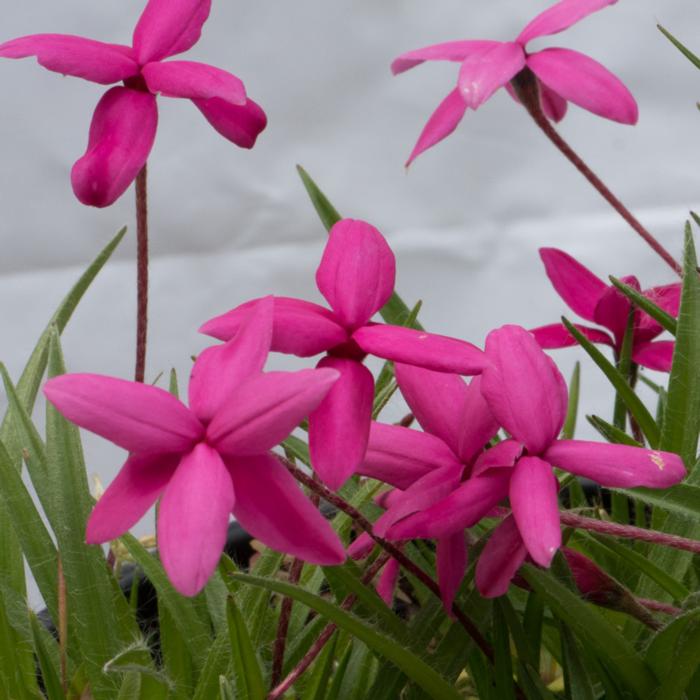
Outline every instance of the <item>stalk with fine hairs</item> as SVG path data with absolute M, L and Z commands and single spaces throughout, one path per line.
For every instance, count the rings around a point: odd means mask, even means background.
M 148 284 L 149 262 L 148 229 L 147 178 L 147 168 L 145 164 L 135 179 L 136 203 L 137 240 L 137 321 L 136 342 L 135 381 L 143 382 L 145 378 L 145 372 L 148 322 Z

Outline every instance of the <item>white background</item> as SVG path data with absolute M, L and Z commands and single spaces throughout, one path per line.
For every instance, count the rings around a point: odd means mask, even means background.
M 423 299 L 422 322 L 431 330 L 481 343 L 490 328 L 513 321 L 529 327 L 555 321 L 568 310 L 550 286 L 536 252 L 539 246 L 563 247 L 602 277 L 637 273 L 644 287 L 673 281 L 673 275 L 544 138 L 521 109 L 501 91 L 476 113 L 470 113 L 453 136 L 417 160 L 407 175 L 402 167 L 427 117 L 456 81 L 457 66 L 444 63 L 427 64 L 393 79 L 388 68 L 392 58 L 406 50 L 446 40 L 468 38 L 512 39 L 532 16 L 550 4 L 542 0 L 299 0 L 289 2 L 217 0 L 200 42 L 187 56 L 236 72 L 269 115 L 269 126 L 252 153 L 239 150 L 220 137 L 188 102 L 162 98 L 158 136 L 149 164 L 152 249 L 149 377 L 175 366 L 185 380 L 191 360 L 208 342 L 195 331 L 203 321 L 247 299 L 272 292 L 321 301 L 312 279 L 326 237 L 295 174 L 295 163 L 303 163 L 344 215 L 368 219 L 385 234 L 398 256 L 398 290 L 409 304 Z M 87 209 L 73 198 L 69 178 L 70 165 L 84 152 L 91 112 L 105 88 L 49 72 L 30 60 L 0 60 L 0 240 L 0 356 L 15 379 L 56 304 L 91 259 L 121 226 L 133 222 L 133 190 L 108 210 Z M 619 75 L 638 98 L 641 119 L 634 129 L 608 122 L 572 107 L 560 129 L 582 156 L 675 255 L 680 255 L 683 222 L 689 209 L 700 206 L 698 158 L 700 75 L 656 30 L 658 20 L 699 51 L 700 6 L 695 1 L 623 0 L 563 34 L 536 41 L 533 47 L 562 45 L 589 53 Z M 135 243 L 132 231 L 83 302 L 63 337 L 69 369 L 129 377 L 133 370 Z M 2 0 L 2 40 L 39 31 L 69 33 L 126 44 L 144 3 L 140 0 L 24 0 L 20 3 Z M 595 368 L 584 360 L 582 410 L 610 417 L 611 396 Z M 108 483 L 122 462 L 121 451 L 92 436 L 86 440 L 89 471 Z M 567 377 L 581 352 L 571 348 L 554 354 Z M 275 367 L 299 366 L 299 361 L 273 357 Z M 141 535 L 154 529 L 149 517 L 134 530 Z

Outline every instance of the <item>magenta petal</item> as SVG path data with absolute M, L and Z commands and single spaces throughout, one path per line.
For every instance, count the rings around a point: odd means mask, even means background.
M 157 536 L 159 555 L 168 576 L 176 589 L 185 596 L 193 596 L 202 589 L 214 571 L 220 558 L 226 541 L 228 521 L 234 504 L 234 492 L 230 474 L 218 453 L 207 444 L 199 443 L 190 454 L 182 458 L 163 495 L 158 513 Z
M 86 543 L 91 544 L 98 544 L 116 539 L 130 529 L 156 501 L 169 481 L 180 459 L 180 455 L 157 455 L 131 455 L 123 465 L 117 476 L 97 502 L 88 521 L 86 531 Z
M 96 83 L 107 85 L 124 80 L 137 74 L 140 69 L 130 47 L 105 43 L 77 36 L 56 34 L 38 34 L 17 38 L 0 44 L 0 57 L 16 59 L 36 56 L 38 63 L 47 69 L 65 75 L 83 78 Z
M 52 378 L 44 384 L 44 394 L 63 416 L 79 426 L 97 434 L 132 452 L 141 453 L 175 453 L 190 450 L 203 433 L 201 425 L 192 412 L 171 394 L 154 386 L 94 374 L 67 374 Z
M 447 95 L 430 117 L 423 129 L 405 165 L 408 167 L 418 156 L 444 139 L 454 131 L 464 116 L 467 106 L 458 89 L 454 89 Z
M 233 510 L 234 516 L 244 529 L 254 537 L 273 549 L 298 557 L 309 563 L 323 565 L 336 565 L 345 561 L 345 553 L 338 537 L 329 523 L 305 495 L 288 471 L 270 454 L 253 457 L 226 460 L 233 480 L 236 500 Z
M 561 323 L 556 323 L 532 329 L 529 331 L 542 349 L 554 349 L 579 345 L 576 340 L 566 327 Z M 583 334 L 587 339 L 594 343 L 606 344 L 614 347 L 614 342 L 610 336 L 606 333 L 597 329 L 577 324 L 573 324 L 577 330 Z
M 494 416 L 510 435 L 525 445 L 531 453 L 537 454 L 547 447 L 558 435 L 563 425 L 567 409 L 567 389 L 565 381 L 555 364 L 541 349 L 532 335 L 520 326 L 507 325 L 490 333 L 486 342 L 486 354 L 491 363 L 482 374 L 481 388 Z
M 346 326 L 353 329 L 366 323 L 388 300 L 393 292 L 395 279 L 395 258 L 387 242 L 377 229 L 364 221 L 344 219 L 332 226 L 316 276 L 317 286 L 339 318 Z
M 466 375 L 480 374 L 487 362 L 483 351 L 468 342 L 449 337 L 404 327 L 381 324 L 373 324 L 362 327 L 355 331 L 352 337 L 364 352 L 385 359 L 438 371 Z
M 513 471 L 510 488 L 510 499 L 513 515 L 524 543 L 532 559 L 541 566 L 548 568 L 554 555 L 561 544 L 561 534 L 558 501 L 558 484 L 550 464 L 537 457 L 521 457 Z
M 539 81 L 538 80 L 541 106 L 546 116 L 555 122 L 560 122 L 566 114 L 568 106 L 567 101 L 550 88 Z
M 272 297 L 265 297 L 257 302 L 249 311 L 233 338 L 223 345 L 209 348 L 200 353 L 192 369 L 189 384 L 189 406 L 203 423 L 208 422 L 226 401 L 236 401 L 235 392 L 238 386 L 249 378 L 261 372 L 267 359 L 271 344 L 274 302 Z
M 631 308 L 631 303 L 629 299 L 614 287 L 610 286 L 599 300 L 596 306 L 594 317 L 595 322 L 606 327 L 613 333 L 616 349 L 620 349 L 624 338 Z M 637 279 L 633 276 L 626 276 L 620 280 L 640 292 L 640 287 Z
M 347 549 L 347 555 L 354 560 L 360 560 L 365 558 L 371 554 L 376 544 L 367 532 L 362 532 L 349 546 Z
M 476 566 L 475 580 L 477 588 L 484 598 L 493 598 L 505 595 L 512 579 L 527 557 L 527 551 L 521 537 L 514 519 L 512 515 L 505 519 L 494 531 L 483 550 Z
M 500 427 L 492 413 L 488 404 L 484 398 L 481 388 L 481 376 L 475 376 L 468 385 L 465 404 L 462 415 L 462 423 L 458 451 L 459 458 L 466 464 L 470 463 L 492 438 L 496 436 Z
M 109 206 L 120 197 L 133 181 L 146 162 L 154 142 L 158 120 L 158 114 L 155 97 L 149 93 L 122 87 L 113 87 L 103 96 L 96 107 L 90 128 L 88 146 L 85 154 L 74 164 L 71 174 L 72 185 L 75 195 L 83 204 L 99 207 Z
M 139 19 L 133 34 L 133 44 L 138 60 L 141 65 L 189 50 L 199 40 L 202 27 L 208 17 L 211 6 L 211 0 L 149 0 Z
M 486 450 L 477 458 L 472 471 L 472 476 L 476 477 L 487 472 L 492 469 L 512 468 L 521 456 L 524 450 L 523 445 L 517 441 L 512 439 L 502 441 L 490 448 Z
M 588 478 L 604 486 L 615 487 L 630 487 L 643 486 L 651 488 L 667 488 L 682 481 L 686 473 L 682 459 L 676 454 L 646 449 L 632 446 L 575 440 L 561 440 L 556 442 L 546 451 L 544 458 L 553 464 L 572 473 Z
M 617 2 L 617 0 L 561 0 L 532 19 L 515 40 L 524 45 L 537 37 L 559 33 L 593 13 Z
M 167 97 L 198 99 L 218 98 L 235 105 L 245 105 L 247 99 L 244 84 L 239 78 L 232 74 L 210 65 L 191 61 L 178 61 L 160 62 L 156 61 L 143 66 L 142 74 L 150 91 L 155 94 L 161 94 Z
M 382 570 L 376 586 L 377 593 L 387 606 L 391 607 L 393 602 L 394 595 L 400 574 L 400 566 L 397 560 L 392 558 L 388 560 Z
M 206 99 L 193 99 L 194 103 L 214 129 L 225 138 L 241 148 L 249 149 L 253 148 L 259 135 L 267 127 L 267 118 L 265 112 L 257 103 L 250 99 L 243 105 L 236 105 L 216 97 Z
M 670 340 L 635 344 L 632 354 L 632 360 L 636 363 L 650 369 L 665 372 L 670 372 L 672 367 L 673 357 L 675 342 Z
M 360 466 L 365 456 L 369 435 L 374 395 L 374 382 L 372 374 L 359 362 L 347 358 L 325 357 L 318 364 L 318 368 L 329 368 L 338 372 L 340 376 L 321 402 L 309 416 L 309 447 L 312 467 L 324 483 L 334 490 L 339 489 Z
M 527 65 L 543 83 L 566 100 L 602 117 L 624 124 L 635 124 L 638 120 L 638 106 L 633 96 L 623 82 L 595 60 L 579 52 L 561 48 L 549 48 L 528 56 Z
M 246 456 L 264 453 L 287 437 L 319 404 L 339 376 L 337 371 L 330 369 L 318 369 L 293 372 L 269 372 L 250 379 L 238 387 L 234 400 L 223 406 L 213 418 L 207 429 L 207 440 L 223 454 L 230 456 Z
M 678 316 L 680 303 L 681 287 L 680 283 L 676 283 L 668 285 L 652 288 L 643 292 L 644 296 L 675 318 Z M 651 340 L 663 331 L 663 327 L 649 315 L 638 310 L 635 322 L 635 340 Z
M 476 109 L 487 100 L 498 89 L 508 84 L 513 77 L 525 67 L 526 63 L 525 53 L 519 44 L 510 42 L 500 43 L 469 55 L 460 68 L 458 83 L 458 88 L 463 100 L 469 108 Z
M 580 316 L 589 321 L 594 321 L 596 305 L 609 286 L 571 256 L 563 251 L 553 248 L 540 248 L 539 252 L 547 274 L 556 291 L 569 307 Z
M 466 570 L 468 559 L 468 555 L 464 532 L 460 531 L 452 535 L 438 539 L 436 551 L 438 583 L 439 582 L 442 601 L 445 610 L 450 616 L 453 603 Z
M 445 467 L 452 467 L 458 470 L 461 466 L 454 454 L 442 440 L 430 434 L 402 427 L 372 422 L 370 431 L 368 448 L 362 464 L 358 470 L 359 474 L 379 480 L 401 489 L 405 489 L 426 474 Z
M 484 40 L 462 40 L 442 43 L 407 52 L 394 60 L 391 65 L 392 74 L 396 75 L 408 70 L 426 61 L 431 60 L 464 61 L 473 51 L 480 51 L 494 46 L 500 42 Z

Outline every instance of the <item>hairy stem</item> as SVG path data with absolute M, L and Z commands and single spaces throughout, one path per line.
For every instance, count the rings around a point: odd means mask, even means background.
M 143 383 L 145 376 L 148 319 L 148 277 L 149 267 L 147 181 L 147 167 L 145 164 L 135 179 L 136 193 L 137 247 L 137 329 L 136 348 L 135 381 Z

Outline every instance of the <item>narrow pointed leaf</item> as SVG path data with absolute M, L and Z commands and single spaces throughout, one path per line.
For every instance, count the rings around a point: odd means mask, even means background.
M 227 614 L 230 643 L 235 674 L 240 692 L 250 700 L 264 700 L 266 692 L 261 669 L 243 617 L 233 598 L 229 597 L 227 607 Z
M 594 415 L 586 416 L 587 421 L 609 442 L 615 444 L 620 444 L 634 446 L 641 446 L 641 444 L 618 427 L 609 423 L 598 416 Z
M 613 276 L 608 277 L 611 282 L 620 292 L 626 296 L 637 306 L 654 319 L 666 330 L 675 336 L 677 329 L 677 321 L 669 314 L 655 304 L 648 298 L 632 287 L 626 284 Z
M 697 56 L 686 47 L 667 30 L 661 25 L 657 24 L 658 28 L 675 47 L 695 66 L 700 69 L 700 58 Z
M 567 414 L 565 420 L 561 434 L 562 439 L 571 439 L 574 437 L 578 412 L 580 393 L 580 363 L 576 362 L 569 385 Z

